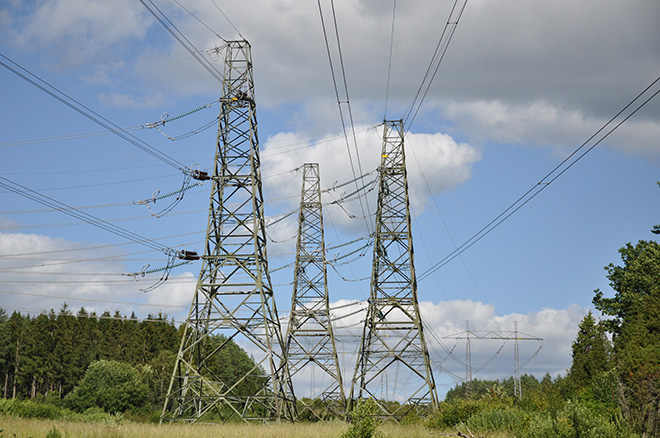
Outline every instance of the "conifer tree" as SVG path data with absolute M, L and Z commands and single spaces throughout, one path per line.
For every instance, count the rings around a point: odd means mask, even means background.
M 580 323 L 576 339 L 572 345 L 572 364 L 569 375 L 572 382 L 579 388 L 584 388 L 591 384 L 594 378 L 601 373 L 608 371 L 611 367 L 610 359 L 611 351 L 611 346 L 605 332 L 604 326 L 596 321 L 590 310 Z

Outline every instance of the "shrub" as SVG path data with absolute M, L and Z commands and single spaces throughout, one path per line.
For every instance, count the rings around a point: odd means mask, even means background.
M 471 416 L 484 409 L 488 402 L 482 400 L 458 399 L 451 402 L 442 402 L 437 410 L 429 419 L 427 425 L 432 428 L 437 428 L 441 429 L 454 426 L 462 422 L 466 423 Z
M 58 419 L 62 417 L 63 413 L 61 409 L 53 405 L 42 403 L 37 403 L 30 400 L 20 400 L 12 399 L 8 400 L 4 399 L 0 399 L 0 413 L 3 413 L 19 417 L 25 418 Z
M 113 361 L 102 360 L 93 363 L 89 366 L 82 379 L 72 392 L 65 397 L 65 405 L 76 411 L 81 412 L 93 407 L 98 407 L 109 413 L 123 412 L 129 409 L 142 407 L 147 399 L 147 387 L 141 380 L 140 375 L 134 368 L 125 363 Z
M 379 408 L 374 399 L 359 399 L 357 405 L 351 412 L 351 424 L 348 430 L 347 430 L 342 434 L 342 438 L 369 438 L 380 435 L 375 431 L 380 424 L 380 421 L 377 417 Z
M 548 414 L 538 413 L 529 421 L 528 426 L 522 435 L 523 438 L 594 438 L 611 438 L 636 437 L 624 423 L 610 421 L 609 419 L 590 410 L 583 404 L 569 401 L 564 406 L 554 417 Z
M 488 431 L 520 431 L 526 427 L 531 416 L 518 407 L 502 407 L 493 409 L 488 408 L 476 413 L 469 418 L 466 424 L 471 430 Z

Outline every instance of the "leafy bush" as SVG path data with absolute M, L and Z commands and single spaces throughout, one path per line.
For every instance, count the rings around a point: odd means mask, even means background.
M 0 412 L 5 414 L 25 418 L 60 419 L 63 415 L 63 411 L 59 408 L 50 404 L 41 403 L 37 403 L 30 400 L 4 399 L 0 399 Z
M 147 387 L 142 381 L 138 372 L 128 364 L 114 361 L 101 360 L 93 363 L 89 366 L 84 376 L 72 392 L 65 397 L 65 405 L 75 411 L 82 412 L 93 407 L 98 407 L 109 413 L 122 412 L 132 408 L 142 407 L 147 399 Z
M 470 417 L 482 410 L 486 407 L 488 402 L 483 400 L 459 399 L 452 402 L 444 402 L 440 403 L 439 408 L 428 420 L 427 425 L 432 428 L 437 428 L 441 429 L 454 426 L 462 422 L 464 423 L 468 421 Z
M 522 435 L 523 438 L 603 438 L 611 438 L 636 437 L 624 423 L 610 421 L 609 419 L 590 410 L 583 404 L 569 401 L 554 417 L 550 414 L 538 413 L 533 416 L 529 422 L 527 428 Z
M 530 419 L 530 415 L 518 407 L 502 407 L 493 409 L 488 408 L 476 413 L 469 418 L 466 423 L 471 430 L 486 431 L 518 431 L 526 427 Z
M 380 436 L 379 435 L 376 430 L 380 423 L 380 421 L 377 417 L 379 409 L 374 399 L 359 399 L 357 405 L 351 412 L 351 424 L 348 430 L 347 430 L 342 434 L 342 438 L 368 438 Z

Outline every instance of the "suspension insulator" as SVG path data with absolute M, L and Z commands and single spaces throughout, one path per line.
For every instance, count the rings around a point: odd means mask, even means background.
M 211 178 L 208 174 L 207 172 L 198 170 L 193 170 L 191 174 L 192 178 L 196 180 L 203 181 L 210 180 Z

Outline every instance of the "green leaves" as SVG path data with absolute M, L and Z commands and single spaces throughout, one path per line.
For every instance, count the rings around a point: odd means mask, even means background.
M 80 382 L 65 399 L 65 404 L 72 409 L 81 412 L 93 407 L 98 407 L 109 413 L 122 412 L 132 408 L 142 407 L 147 400 L 147 387 L 142 381 L 137 370 L 127 364 L 121 362 L 101 360 L 91 364 Z
M 634 246 L 629 243 L 618 251 L 625 265 L 619 266 L 611 264 L 605 268 L 608 272 L 607 277 L 616 295 L 612 298 L 605 298 L 600 290 L 595 291 L 596 295 L 592 301 L 596 308 L 605 315 L 615 317 L 607 323 L 607 329 L 615 334 L 621 333 L 623 321 L 628 317 L 633 317 L 648 296 L 660 296 L 660 245 L 653 241 L 640 241 Z
M 639 241 L 636 245 L 628 244 L 619 250 L 624 266 L 608 265 L 606 268 L 611 285 L 615 292 L 614 298 L 604 298 L 602 291 L 597 291 L 592 303 L 604 314 L 614 318 L 606 322 L 609 331 L 613 332 L 614 356 L 619 383 L 619 401 L 623 412 L 628 421 L 643 435 L 656 436 L 660 431 L 660 418 L 657 414 L 660 410 L 660 245 L 653 241 Z
M 611 346 L 606 336 L 605 327 L 601 324 L 597 322 L 590 311 L 583 319 L 579 326 L 578 334 L 572 346 L 572 356 L 573 360 L 570 372 L 570 381 L 579 388 L 583 388 L 589 386 L 594 379 L 600 374 L 605 372 L 611 368 Z

